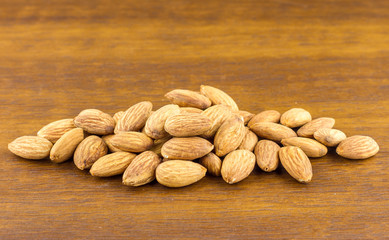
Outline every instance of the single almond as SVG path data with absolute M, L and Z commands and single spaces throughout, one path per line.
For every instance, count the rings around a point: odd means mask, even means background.
M 349 137 L 344 140 L 340 143 L 336 149 L 336 152 L 341 156 L 345 158 L 352 159 L 365 159 L 373 156 L 378 153 L 379 149 L 379 146 L 376 141 L 372 138 L 368 136 L 356 135 Z
M 160 139 L 165 137 L 169 134 L 165 131 L 164 127 L 166 121 L 169 117 L 174 116 L 180 113 L 180 109 L 178 105 L 170 104 L 162 107 L 153 113 L 147 120 L 144 129 L 145 134 L 154 139 Z
M 241 111 L 234 112 L 243 118 L 245 126 L 246 125 L 247 125 L 250 120 L 254 117 L 254 114 L 247 111 L 239 110 Z
M 283 139 L 284 139 L 297 136 L 295 132 L 290 128 L 280 124 L 269 122 L 258 122 L 251 126 L 250 129 L 260 137 L 278 142 L 279 142 Z
M 242 142 L 245 135 L 246 131 L 243 120 L 240 116 L 234 115 L 224 122 L 218 130 L 214 138 L 215 152 L 219 157 L 224 156 L 229 153 L 235 150 L 239 147 Z
M 92 166 L 90 170 L 90 172 L 92 176 L 103 177 L 108 177 L 118 175 L 123 173 L 130 164 L 132 161 L 136 156 L 135 154 L 126 152 L 116 152 L 104 156 L 98 159 Z
M 205 109 L 211 106 L 211 100 L 205 96 L 197 92 L 191 91 L 192 90 L 175 89 L 165 94 L 165 97 L 169 99 L 173 104 L 177 104 L 181 107 L 192 107 L 201 109 Z
M 145 134 L 138 132 L 128 131 L 130 132 L 121 132 L 117 134 L 114 135 L 111 140 L 111 144 L 115 147 L 122 150 L 122 151 L 133 152 L 142 152 L 147 150 L 151 148 L 153 144 L 153 140 Z
M 204 111 L 202 109 L 191 107 L 180 107 L 180 113 L 184 114 L 185 113 L 196 113 L 200 114 Z
M 228 107 L 232 110 L 235 111 L 238 111 L 239 110 L 237 105 L 236 103 L 228 94 L 221 90 L 217 88 L 211 86 L 201 85 L 200 88 L 200 93 L 204 95 L 210 99 L 213 105 L 219 105 L 217 104 L 229 106 Z
M 201 158 L 200 157 L 199 163 L 206 168 L 208 173 L 214 176 L 221 176 L 221 170 L 222 162 L 220 158 L 215 154 L 211 152 L 209 153 Z
M 130 186 L 135 186 L 133 187 L 144 185 L 154 180 L 155 178 L 155 171 L 161 160 L 158 155 L 151 151 L 145 151 L 135 157 L 125 171 L 123 175 L 123 184 Z
M 210 138 L 214 136 L 215 135 L 217 131 L 224 122 L 232 116 L 232 114 L 231 110 L 227 107 L 223 105 L 215 105 L 213 106 L 208 108 L 202 112 L 202 114 L 210 119 L 212 124 L 211 128 L 203 134 L 202 133 L 202 137 L 206 138 Z
M 212 123 L 210 119 L 206 116 L 199 114 L 192 113 L 194 114 L 179 114 L 171 116 L 166 120 L 164 128 L 166 132 L 173 136 L 180 137 L 184 137 L 200 135 L 206 132 L 212 127 Z
M 112 139 L 115 135 L 111 134 L 113 135 L 108 135 L 102 136 L 102 140 L 104 141 L 108 148 L 111 153 L 116 152 L 121 152 L 122 150 L 112 145 Z
M 333 147 L 337 146 L 340 142 L 346 139 L 348 137 L 341 131 L 336 129 L 326 128 L 320 128 L 313 135 L 315 139 L 323 144 L 328 147 Z
M 15 140 L 8 144 L 8 149 L 14 154 L 18 156 L 26 159 L 30 159 L 34 160 L 43 159 L 49 156 L 51 148 L 52 148 L 53 144 L 47 139 L 42 137 L 36 136 L 23 136 L 15 139 Z
M 298 147 L 292 146 L 288 146 L 286 147 L 282 147 L 279 151 L 279 157 L 281 162 L 283 166 L 290 175 L 298 181 L 302 183 L 307 183 L 311 181 L 312 177 L 312 167 L 309 159 L 302 149 Z
M 297 135 L 301 137 L 304 137 L 313 138 L 313 135 L 318 129 L 323 128 L 331 128 L 333 127 L 335 123 L 335 119 L 326 117 L 323 117 L 312 120 L 304 125 L 297 131 Z
M 248 177 L 253 170 L 255 166 L 255 155 L 251 152 L 247 150 L 236 150 L 231 152 L 225 157 L 223 161 L 221 170 L 221 174 L 225 182 L 232 184 L 239 182 Z
M 54 143 L 64 134 L 69 131 L 75 128 L 76 128 L 73 119 L 63 119 L 61 120 L 55 121 L 48 124 L 42 128 L 38 131 L 37 136 L 39 136 L 45 138 L 51 142 Z
M 307 111 L 305 109 L 299 108 L 293 108 L 289 110 L 282 114 L 280 120 L 281 124 L 291 128 L 299 127 L 311 121 L 312 119 L 311 114 Z
M 327 150 L 328 151 L 326 146 L 313 139 L 301 137 L 291 137 L 293 138 L 289 138 L 281 140 L 281 143 L 285 146 L 295 146 L 301 148 L 308 157 L 321 157 L 327 154 Z
M 102 135 L 107 135 L 113 133 L 115 125 L 115 122 L 113 118 L 108 114 L 101 111 L 97 109 L 88 109 L 81 111 L 78 115 L 74 120 L 74 124 L 78 127 L 83 129 L 87 132 L 91 134 Z
M 161 151 L 162 147 L 166 142 L 172 138 L 170 135 L 167 136 L 161 139 L 158 139 L 154 140 L 154 144 L 153 145 L 149 150 L 155 153 L 160 157 L 162 157 Z
M 256 123 L 261 122 L 269 122 L 278 123 L 280 120 L 281 115 L 278 111 L 274 110 L 268 110 L 261 112 L 252 117 L 248 124 L 248 127 L 250 127 Z
M 89 169 L 93 164 L 96 161 L 101 157 L 107 154 L 108 150 L 107 146 L 103 140 L 99 137 L 94 135 L 91 135 L 84 139 L 77 147 L 74 153 L 73 159 L 75 164 L 80 170 Z
M 144 126 L 152 110 L 153 106 L 151 102 L 147 101 L 143 101 L 136 104 L 127 109 L 119 120 L 118 120 L 114 130 L 115 134 L 120 132 L 137 131 L 141 130 Z
M 116 112 L 113 117 L 113 118 L 115 122 L 115 125 L 117 123 L 119 119 L 123 116 L 125 112 L 123 111 L 118 111 L 120 112 Z
M 179 138 L 174 137 L 165 143 L 162 147 L 161 152 L 163 157 L 169 159 L 193 160 L 202 157 L 212 151 L 214 147 L 210 142 L 204 139 L 199 137 L 195 137 Z
M 262 170 L 266 172 L 270 172 L 276 170 L 279 164 L 279 158 L 278 154 L 280 147 L 278 144 L 270 140 L 260 140 L 255 147 L 254 151 L 256 158 L 257 164 Z
M 246 129 L 246 133 L 242 141 L 242 142 L 238 148 L 239 149 L 253 151 L 258 141 L 258 138 L 256 134 L 247 128 Z
M 75 150 L 78 145 L 84 138 L 84 133 L 83 129 L 79 128 L 74 129 L 67 132 L 55 143 L 51 149 L 50 154 L 50 158 L 52 162 L 57 163 L 61 163 L 65 161 L 70 159 L 72 157 Z
M 194 183 L 200 180 L 205 176 L 207 169 L 200 164 L 189 161 L 176 160 L 172 160 L 168 161 L 159 164 L 156 170 L 156 178 L 159 183 L 165 186 L 170 187 L 183 187 Z

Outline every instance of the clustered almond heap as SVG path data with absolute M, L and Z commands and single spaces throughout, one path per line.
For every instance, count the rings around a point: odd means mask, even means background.
M 60 163 L 73 158 L 75 164 L 80 170 L 89 169 L 92 176 L 105 177 L 123 174 L 123 184 L 130 186 L 141 186 L 156 179 L 161 184 L 170 187 L 183 187 L 199 181 L 208 173 L 215 176 L 221 176 L 229 185 L 243 180 L 253 171 L 256 162 L 264 172 L 274 171 L 280 163 L 293 178 L 302 183 L 310 182 L 312 178 L 312 166 L 308 157 L 317 158 L 326 155 L 328 147 L 336 147 L 336 151 L 340 156 L 351 159 L 364 159 L 375 155 L 379 150 L 379 146 L 371 137 L 358 135 L 347 138 L 343 132 L 333 128 L 335 122 L 334 118 L 323 117 L 312 120 L 310 113 L 302 108 L 293 108 L 282 114 L 274 110 L 268 110 L 255 115 L 246 111 L 240 111 L 234 100 L 222 90 L 209 86 L 202 85 L 199 92 L 177 89 L 170 92 L 165 95 L 172 103 L 152 112 L 152 102 L 145 101 L 135 104 L 125 111 L 118 112 L 112 117 L 108 114 L 96 109 L 83 110 L 73 119 L 65 119 L 52 122 L 38 131 L 37 136 L 24 136 L 16 139 L 8 145 L 9 150 L 20 157 L 28 159 L 43 159 L 49 156 L 52 162 Z

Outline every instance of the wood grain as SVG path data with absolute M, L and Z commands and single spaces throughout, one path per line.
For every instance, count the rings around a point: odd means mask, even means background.
M 389 98 L 389 2 L 384 0 L 370 1 L 291 1 L 285 0 L 263 1 L 82 1 L 4 0 L 0 6 L 0 133 L 0 193 L 0 239 L 194 239 L 198 238 L 219 239 L 299 239 L 389 239 L 389 170 L 388 166 Z M 155 182 L 140 188 L 122 186 L 120 177 L 99 179 L 77 169 L 71 161 L 61 164 L 53 164 L 49 161 L 27 161 L 12 155 L 7 149 L 7 143 L 22 135 L 34 135 L 44 125 L 55 120 L 74 117 L 84 108 L 97 108 L 112 114 L 142 100 L 152 100 L 155 109 L 167 103 L 163 95 L 176 87 L 198 91 L 200 83 L 222 88 L 233 97 L 241 109 L 256 113 L 268 108 L 283 112 L 293 107 L 301 107 L 310 111 L 313 117 L 327 116 L 336 118 L 336 127 L 348 135 L 363 134 L 373 136 L 382 149 L 375 157 L 362 161 L 345 160 L 331 151 L 325 157 L 312 160 L 313 180 L 308 185 L 299 184 L 282 169 L 268 174 L 256 169 L 245 181 L 231 186 L 223 182 L 222 178 L 208 177 L 193 185 L 180 189 L 168 189 Z

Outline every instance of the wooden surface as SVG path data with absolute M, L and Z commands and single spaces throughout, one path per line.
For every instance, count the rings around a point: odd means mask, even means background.
M 0 239 L 197 239 L 265 239 L 269 238 L 294 239 L 389 239 L 389 170 L 388 166 L 389 98 L 389 1 L 377 1 L 215 1 L 36 1 L 4 0 L 0 6 L 0 132 Z M 166 188 L 155 182 L 144 187 L 130 188 L 122 185 L 120 177 L 99 179 L 77 169 L 71 161 L 61 164 L 53 164 L 49 161 L 27 161 L 12 155 L 7 149 L 7 143 L 22 135 L 34 135 L 44 125 L 55 120 L 72 117 L 85 108 L 97 108 L 112 114 L 142 100 L 152 100 L 155 109 L 167 103 L 162 95 L 175 88 L 198 90 L 200 84 L 208 84 L 223 89 L 235 99 L 241 109 L 257 113 L 265 109 L 274 109 L 282 112 L 293 107 L 301 107 L 310 111 L 314 117 L 327 116 L 336 118 L 336 127 L 349 135 L 359 134 L 370 135 L 379 143 L 381 150 L 375 157 L 361 161 L 344 160 L 331 151 L 325 158 L 312 159 L 314 176 L 310 185 L 299 184 L 282 169 L 268 175 L 257 169 L 243 182 L 230 186 L 220 178 L 208 177 L 191 186 L 178 189 Z

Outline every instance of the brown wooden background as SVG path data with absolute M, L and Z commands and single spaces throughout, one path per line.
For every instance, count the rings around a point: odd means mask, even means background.
M 40 1 L 2 0 L 0 7 L 0 133 L 0 239 L 88 239 L 147 239 L 151 238 L 170 239 L 264 239 L 269 238 L 389 239 L 389 170 L 388 166 L 389 98 L 389 1 L 358 1 L 352 0 L 330 1 L 216 1 Z M 132 188 L 121 185 L 121 178 L 98 179 L 76 168 L 71 161 L 61 164 L 53 164 L 49 161 L 29 161 L 20 159 L 7 151 L 7 143 L 19 136 L 34 134 L 44 125 L 55 120 L 72 117 L 84 108 L 97 108 L 112 114 L 142 100 L 151 100 L 156 108 L 168 103 L 162 95 L 175 88 L 198 90 L 200 84 L 207 84 L 221 88 L 235 98 L 241 109 L 256 113 L 266 109 L 286 110 L 292 107 L 302 107 L 310 111 L 314 117 L 329 116 L 336 118 L 336 127 L 349 135 L 364 134 L 374 137 L 381 147 L 380 153 L 371 159 L 360 161 L 343 160 L 332 151 L 324 158 L 312 160 L 314 174 L 313 182 L 307 185 L 299 184 L 283 170 L 266 174 L 257 169 L 243 182 L 230 187 L 220 178 L 208 177 L 191 186 L 179 189 L 168 189 L 155 182 L 144 187 Z

